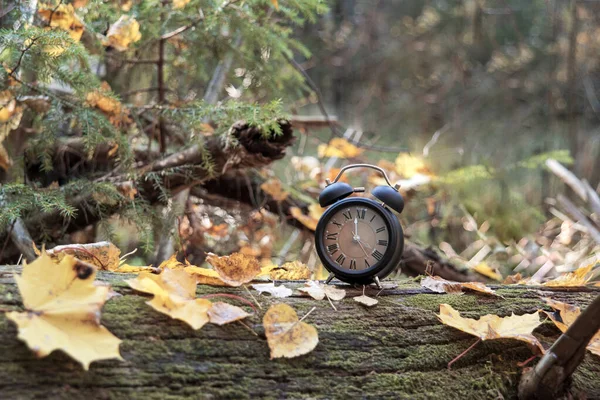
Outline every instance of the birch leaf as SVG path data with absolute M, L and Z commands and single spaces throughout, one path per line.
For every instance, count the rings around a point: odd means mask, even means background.
M 318 334 L 315 327 L 299 320 L 295 310 L 287 304 L 277 304 L 270 307 L 263 317 L 263 324 L 265 329 L 265 333 L 271 354 L 271 359 L 284 357 L 291 358 L 306 354 L 313 350 L 318 345 Z
M 206 268 L 199 267 L 191 265 L 184 268 L 187 273 L 193 276 L 198 284 L 202 284 L 214 286 L 230 286 L 221 279 L 219 274 L 215 270 Z
M 335 288 L 334 286 L 322 284 L 316 281 L 307 281 L 304 288 L 299 288 L 298 290 L 306 293 L 314 299 L 318 300 L 322 300 L 326 297 L 332 300 L 337 301 L 341 300 L 346 296 L 346 291 L 342 289 Z
M 501 296 L 481 282 L 459 282 L 449 281 L 437 276 L 432 277 L 428 276 L 421 280 L 421 286 L 429 289 L 435 292 L 439 293 L 458 294 L 462 294 L 462 291 L 466 289 L 490 295 L 501 297 Z
M 234 253 L 228 256 L 218 256 L 212 253 L 208 253 L 207 261 L 213 266 L 222 280 L 231 286 L 240 286 L 245 283 L 252 281 L 255 277 L 261 273 L 261 267 L 259 262 L 253 257 L 238 253 Z
M 241 308 L 227 303 L 221 302 L 214 302 L 208 311 L 209 321 L 214 324 L 221 325 L 226 324 L 243 319 L 251 315 Z
M 109 296 L 110 286 L 94 284 L 95 272 L 91 266 L 84 265 L 71 256 L 65 256 L 59 263 L 55 263 L 47 254 L 43 254 L 33 262 L 24 266 L 22 274 L 15 277 L 26 311 L 22 312 L 11 312 L 6 314 L 7 318 L 16 323 L 19 329 L 19 339 L 23 340 L 39 357 L 44 357 L 56 350 L 62 350 L 81 364 L 86 371 L 92 361 L 115 358 L 122 359 L 119 353 L 119 345 L 121 341 L 100 324 L 100 311 Z

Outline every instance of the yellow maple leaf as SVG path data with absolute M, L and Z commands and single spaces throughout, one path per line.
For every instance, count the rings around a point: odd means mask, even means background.
M 318 345 L 318 334 L 315 327 L 299 320 L 295 310 L 290 306 L 286 304 L 275 304 L 270 307 L 263 317 L 263 323 L 270 352 L 271 359 L 283 357 L 291 358 L 306 354 L 313 350 Z
M 43 254 L 33 262 L 24 265 L 22 275 L 14 275 L 26 310 L 26 312 L 10 312 L 5 316 L 17 324 L 19 331 L 18 337 L 26 343 L 40 357 L 44 357 L 56 350 L 61 350 L 82 364 L 85 370 L 89 369 L 89 364 L 96 360 L 116 358 L 122 359 L 119 353 L 119 345 L 121 341 L 100 324 L 100 311 L 109 296 L 110 286 L 94 284 L 95 272 L 91 266 L 80 263 L 71 256 L 66 256 L 57 264 L 47 254 Z
M 441 322 L 467 333 L 480 338 L 482 340 L 489 340 L 507 338 L 523 341 L 529 344 L 533 351 L 543 354 L 544 348 L 536 337 L 532 333 L 535 328 L 541 324 L 538 311 L 532 314 L 516 315 L 513 314 L 508 317 L 501 317 L 492 314 L 488 314 L 483 316 L 477 320 L 468 318 L 461 317 L 460 313 L 447 304 L 441 304 L 439 318 Z
M 363 151 L 362 149 L 349 142 L 343 138 L 334 138 L 327 144 L 320 144 L 318 147 L 318 154 L 320 158 L 325 157 L 352 158 L 359 156 Z
M 82 36 L 84 30 L 84 26 L 80 19 L 76 16 L 73 4 L 59 4 L 58 6 L 50 4 L 44 4 L 42 3 L 38 9 L 38 13 L 43 21 L 49 22 L 48 26 L 52 28 L 58 28 L 68 32 L 69 35 L 75 42 L 79 42 Z
M 480 274 L 492 279 L 498 281 L 502 280 L 502 275 L 500 274 L 494 269 L 484 262 L 480 262 L 482 263 L 477 264 L 473 269 Z
M 427 166 L 424 160 L 420 157 L 412 155 L 408 153 L 400 153 L 397 157 L 395 161 L 395 169 L 398 174 L 406 178 L 410 178 L 418 174 L 425 175 L 433 175 Z
M 113 25 L 111 25 L 106 35 L 107 39 L 104 45 L 109 45 L 122 52 L 127 50 L 131 44 L 141 40 L 141 34 L 139 30 L 139 22 L 134 18 L 123 14 Z
M 296 261 L 289 262 L 285 263 L 279 267 L 273 268 L 269 273 L 271 280 L 305 280 L 310 279 L 312 273 L 306 264 L 296 260 Z
M 559 287 L 585 286 L 591 279 L 595 272 L 596 271 L 592 271 L 595 265 L 596 264 L 589 264 L 589 265 L 581 267 L 572 272 L 564 274 L 542 284 L 544 285 L 542 286 Z
M 176 9 L 180 9 L 185 7 L 191 0 L 173 0 L 173 8 Z
M 271 178 L 261 184 L 260 188 L 266 193 L 271 196 L 274 200 L 279 201 L 283 201 L 288 197 L 289 193 L 284 191 L 280 180 L 276 178 Z
M 166 268 L 158 275 L 145 272 L 140 273 L 137 277 L 126 281 L 130 287 L 136 290 L 154 295 L 153 299 L 146 303 L 156 310 L 173 318 L 183 321 L 196 330 L 201 328 L 210 320 L 208 312 L 212 304 L 208 299 L 196 299 L 196 279 L 183 270 L 174 270 Z
M 580 315 L 581 311 L 579 307 L 565 303 L 560 302 L 547 298 L 546 303 L 560 313 L 560 319 L 557 318 L 555 314 L 544 311 L 559 329 L 563 333 L 567 331 L 568 329 Z M 589 342 L 586 348 L 594 354 L 600 356 L 600 330 Z
M 213 266 L 222 280 L 231 286 L 240 286 L 251 281 L 260 274 L 261 270 L 260 264 L 256 258 L 239 253 L 234 253 L 228 256 L 218 256 L 212 253 L 208 253 L 207 261 Z

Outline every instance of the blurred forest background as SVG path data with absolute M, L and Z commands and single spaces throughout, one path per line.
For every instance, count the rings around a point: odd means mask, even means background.
M 2 163 L 1 263 L 17 262 L 30 240 L 50 246 L 110 239 L 126 253 L 137 248 L 132 263 L 158 263 L 176 252 L 199 266 L 208 251 L 223 254 L 239 251 L 261 258 L 267 264 L 299 259 L 320 272 L 311 234 L 321 211 L 315 201 L 326 177 L 333 177 L 342 165 L 358 162 L 378 163 L 400 182 L 408 204 L 400 218 L 412 245 L 401 268 L 408 274 L 424 273 L 424 258 L 447 263 L 454 269 L 497 281 L 517 272 L 540 280 L 596 261 L 600 246 L 600 2 L 581 0 L 328 0 L 251 0 L 79 1 L 44 4 L 33 1 L 1 4 L 3 84 L 0 138 L 6 150 Z M 365 172 L 351 175 L 350 180 L 369 187 L 379 179 Z M 413 256 L 421 260 L 418 268 L 409 267 Z

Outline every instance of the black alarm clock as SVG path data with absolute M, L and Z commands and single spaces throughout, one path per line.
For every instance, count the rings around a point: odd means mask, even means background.
M 384 170 L 369 164 L 356 164 L 343 167 L 333 181 L 326 180 L 327 185 L 318 198 L 321 207 L 329 207 L 320 218 L 315 231 L 315 241 L 317 253 L 324 266 L 330 273 L 327 283 L 335 277 L 342 281 L 355 284 L 368 284 L 375 283 L 381 288 L 380 280 L 395 270 L 399 263 L 404 249 L 404 235 L 399 220 L 393 212 L 401 213 L 404 207 L 404 201 L 396 186 L 392 186 Z M 370 168 L 379 171 L 387 182 L 387 186 L 376 186 L 371 193 L 377 200 L 359 197 L 347 197 L 354 193 L 366 191 L 363 187 L 354 188 L 346 183 L 338 181 L 344 172 L 353 168 Z

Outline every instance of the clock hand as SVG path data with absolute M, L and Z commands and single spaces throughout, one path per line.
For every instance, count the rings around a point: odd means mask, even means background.
M 360 241 L 360 243 L 364 244 L 367 248 L 372 249 L 372 247 L 366 242 Z
M 369 257 L 368 253 L 365 250 L 361 242 L 362 241 L 358 241 L 358 243 L 360 246 L 362 250 L 367 257 Z
M 354 223 L 355 229 L 353 233 L 353 240 L 358 242 L 360 239 L 360 237 L 358 235 L 358 222 L 356 216 L 354 219 Z

